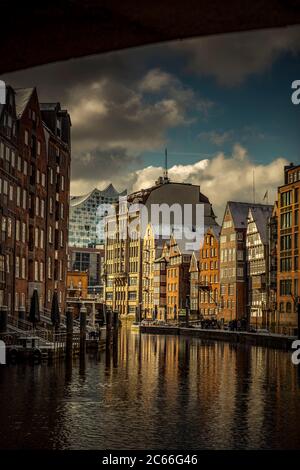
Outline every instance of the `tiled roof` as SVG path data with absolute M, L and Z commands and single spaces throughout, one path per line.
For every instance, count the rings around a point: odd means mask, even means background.
M 227 204 L 227 206 L 229 209 L 233 219 L 233 221 L 235 228 L 246 228 L 247 226 L 247 219 L 250 207 L 251 208 L 260 208 L 269 207 L 264 204 L 249 203 L 229 201 Z

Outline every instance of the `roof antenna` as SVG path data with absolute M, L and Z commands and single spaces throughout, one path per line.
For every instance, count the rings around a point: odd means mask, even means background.
M 168 181 L 168 163 L 167 148 L 165 148 L 165 163 L 164 178 L 165 181 Z

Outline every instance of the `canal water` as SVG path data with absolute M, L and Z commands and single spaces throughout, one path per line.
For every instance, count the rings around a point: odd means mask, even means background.
M 0 366 L 0 448 L 41 449 L 276 449 L 300 448 L 300 380 L 296 366 L 291 365 L 291 353 L 258 347 L 203 341 L 197 338 L 145 335 L 123 328 L 120 332 L 117 344 L 114 350 L 74 360 L 72 364 L 59 363 L 52 365 L 22 365 Z

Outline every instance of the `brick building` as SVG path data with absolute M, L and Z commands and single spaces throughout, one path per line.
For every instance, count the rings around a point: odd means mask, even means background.
M 155 308 L 154 299 L 154 262 L 161 254 L 163 249 L 164 239 L 155 237 L 155 232 L 151 223 L 146 227 L 146 232 L 143 240 L 142 255 L 142 271 L 143 275 L 142 282 L 142 316 L 146 318 L 153 318 L 157 313 L 157 303 Z
M 64 306 L 66 298 L 66 288 L 68 254 L 67 250 L 68 244 L 69 209 L 70 191 L 70 168 L 71 158 L 70 147 L 71 143 L 70 138 L 70 131 L 71 123 L 69 114 L 66 110 L 62 110 L 59 103 L 43 103 L 40 105 L 43 122 L 46 143 L 47 161 L 46 192 L 45 209 L 46 216 L 45 243 L 46 250 L 45 257 L 45 265 L 46 265 L 44 295 L 45 299 L 45 308 L 49 310 L 51 306 L 53 290 L 57 290 L 60 306 Z M 37 180 L 42 179 L 37 173 Z
M 299 234 L 299 214 L 300 192 L 300 165 L 295 165 L 291 164 L 284 168 L 284 184 L 278 188 L 278 240 L 277 249 L 278 259 L 277 294 L 277 307 L 278 313 L 277 330 L 280 332 L 286 332 L 293 333 L 297 325 L 297 317 L 295 305 L 296 301 L 300 294 L 299 281 L 299 275 L 300 271 L 299 262 L 299 249 L 300 245 Z
M 219 253 L 220 227 L 216 225 L 217 226 L 210 227 L 205 231 L 203 242 L 200 248 L 199 263 L 200 268 L 199 277 L 199 304 L 200 314 L 202 318 L 217 318 L 218 314 L 220 285 L 219 280 Z
M 59 104 L 49 115 L 43 115 L 35 88 L 15 89 L 8 87 L 6 104 L 1 106 L 0 146 L 1 194 L 2 199 L 1 210 L 1 227 L 2 231 L 0 259 L 0 270 L 3 266 L 3 258 L 6 265 L 5 284 L 2 290 L 0 285 L 0 303 L 8 306 L 10 315 L 23 317 L 29 309 L 30 299 L 34 289 L 38 291 L 41 309 L 49 308 L 53 290 L 57 288 L 61 308 L 64 309 L 67 256 L 67 236 L 70 169 L 70 121 L 68 113 L 60 110 Z M 50 196 L 52 184 L 56 186 L 53 196 L 53 213 L 59 205 L 64 208 L 55 219 L 50 236 L 51 216 Z M 49 143 L 52 138 L 56 143 L 56 156 L 55 163 L 51 163 L 51 152 Z M 55 119 L 57 129 L 51 130 L 50 115 Z M 55 270 L 55 259 L 61 266 L 61 270 Z M 64 175 L 64 187 L 57 183 L 60 179 Z M 49 179 L 50 166 L 52 169 L 53 183 Z M 63 165 L 60 159 L 63 152 L 65 153 Z M 63 130 L 60 134 L 58 129 L 59 125 Z M 50 279 L 55 283 L 48 285 Z
M 190 311 L 191 315 L 198 317 L 199 313 L 199 263 L 197 255 L 193 252 L 191 259 L 189 270 L 190 278 Z
M 181 310 L 185 309 L 187 305 L 186 303 L 187 298 L 190 294 L 189 272 L 192 254 L 192 251 L 187 249 L 185 240 L 176 240 L 174 236 L 171 236 L 170 242 L 169 259 L 166 272 L 167 272 L 167 319 L 177 320 Z
M 174 213 L 170 211 L 170 219 L 166 225 L 162 220 L 156 220 L 160 213 L 158 207 L 163 203 L 169 208 L 176 204 L 184 211 L 184 204 L 189 204 L 193 207 L 191 226 L 196 227 L 196 206 L 201 204 L 204 210 L 204 225 L 213 225 L 215 221 L 215 216 L 211 205 L 207 197 L 200 192 L 200 187 L 190 184 L 170 182 L 166 175 L 158 179 L 154 186 L 133 193 L 116 205 L 116 212 L 106 218 L 105 229 L 106 237 L 105 250 L 105 301 L 108 307 L 119 310 L 122 315 L 129 315 L 135 317 L 137 310 L 143 308 L 142 298 L 143 294 L 143 272 L 142 268 L 144 231 L 149 223 L 156 227 L 157 233 L 166 240 L 165 228 L 174 226 Z M 146 208 L 148 217 L 143 227 L 140 204 Z M 130 226 L 131 235 L 127 233 Z
M 15 285 L 15 263 L 14 258 L 15 251 L 16 209 L 17 186 L 19 182 L 17 173 L 18 151 L 17 147 L 18 143 L 17 124 L 15 101 L 15 91 L 10 87 L 6 87 L 6 105 L 0 104 L 0 227 L 1 231 L 0 236 L 0 306 L 7 306 L 10 314 L 14 313 Z M 25 297 L 22 297 L 22 301 L 25 306 Z
M 154 307 L 157 312 L 157 318 L 164 321 L 167 317 L 167 267 L 169 259 L 169 243 L 165 242 L 160 256 L 154 260 L 154 265 L 153 272 L 154 270 L 153 285 L 153 299 Z

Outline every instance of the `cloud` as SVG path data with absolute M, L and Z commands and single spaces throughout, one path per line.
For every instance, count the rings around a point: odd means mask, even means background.
M 220 147 L 226 143 L 236 141 L 244 142 L 256 140 L 263 140 L 267 137 L 266 133 L 263 132 L 254 126 L 244 126 L 240 129 L 230 129 L 225 131 L 221 130 L 204 131 L 198 134 L 198 138 L 209 142 L 212 144 Z M 269 134 L 268 138 L 272 138 Z
M 246 148 L 239 144 L 234 144 L 231 156 L 226 156 L 223 152 L 219 152 L 214 158 L 199 160 L 193 164 L 181 165 L 175 165 L 169 169 L 169 174 L 171 181 L 188 182 L 193 184 L 200 185 L 201 190 L 210 200 L 219 219 L 219 223 L 221 223 L 225 206 L 227 201 L 232 200 L 244 202 L 251 202 L 253 198 L 253 170 L 255 177 L 255 190 L 256 202 L 261 202 L 266 191 L 268 190 L 269 196 L 269 203 L 273 204 L 277 194 L 277 188 L 282 182 L 284 165 L 288 163 L 286 159 L 279 157 L 275 158 L 271 163 L 261 164 L 254 164 L 248 154 Z M 149 167 L 136 171 L 129 176 L 128 181 L 133 181 L 131 190 L 136 190 L 151 186 L 154 182 L 163 172 L 163 168 L 159 167 L 149 166 Z
M 187 71 L 202 76 L 212 76 L 221 86 L 234 86 L 239 85 L 251 76 L 261 74 L 270 68 L 275 61 L 281 56 L 286 53 L 295 54 L 299 54 L 300 48 L 300 26 L 292 26 L 294 27 L 237 33 L 194 39 L 171 44 L 170 49 L 183 54 L 186 62 Z
M 225 143 L 233 139 L 233 132 L 232 130 L 221 132 L 216 131 L 212 130 L 214 131 L 201 132 L 198 136 L 198 138 L 202 140 L 206 140 L 213 144 L 217 146 L 221 146 Z
M 159 69 L 152 69 L 147 73 L 141 81 L 139 86 L 141 91 L 152 92 L 156 92 L 160 91 L 171 84 L 176 84 L 178 81 L 170 74 L 163 71 Z
M 117 53 L 54 64 L 10 75 L 7 79 L 13 86 L 27 86 L 36 83 L 41 101 L 61 100 L 62 106 L 67 108 L 70 113 L 72 122 L 72 186 L 76 193 L 90 184 L 100 184 L 110 176 L 115 181 L 117 176 L 122 180 L 122 174 L 127 175 L 132 168 L 140 165 L 141 152 L 161 149 L 166 144 L 168 130 L 181 126 L 187 126 L 196 119 L 206 116 L 213 102 L 199 95 L 190 87 L 185 86 L 178 78 L 160 68 L 149 69 L 145 64 L 141 67 L 141 61 L 136 60 L 140 54 L 139 50 L 134 54 L 127 51 L 123 54 Z M 192 116 L 190 112 L 192 106 L 197 115 Z

